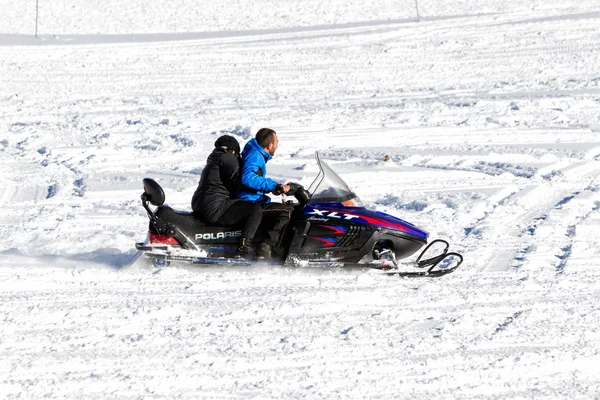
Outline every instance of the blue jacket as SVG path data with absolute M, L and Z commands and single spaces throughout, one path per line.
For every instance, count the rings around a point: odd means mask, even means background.
M 255 139 L 251 139 L 245 146 L 242 155 L 242 161 L 241 184 L 240 191 L 238 197 L 243 200 L 256 203 L 270 203 L 270 198 L 265 194 L 276 190 L 277 182 L 269 178 L 266 178 L 266 164 L 272 157 L 258 143 Z

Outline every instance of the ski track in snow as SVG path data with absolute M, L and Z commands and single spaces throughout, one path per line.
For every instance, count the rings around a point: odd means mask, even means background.
M 5 206 L 0 220 L 0 392 L 6 398 L 460 398 L 597 398 L 600 391 L 599 270 L 600 222 L 600 3 L 568 1 L 543 3 L 480 0 L 421 3 L 422 21 L 414 19 L 414 4 L 305 1 L 241 4 L 227 0 L 210 6 L 183 0 L 170 4 L 133 0 L 125 7 L 109 0 L 101 7 L 62 0 L 42 5 L 40 39 L 31 38 L 31 4 L 7 0 L 0 22 L 0 199 Z M 274 127 L 280 134 L 280 150 L 268 167 L 273 178 L 310 184 L 317 172 L 313 153 L 318 150 L 370 207 L 396 215 L 448 241 L 466 257 L 458 272 L 436 280 L 387 278 L 371 271 L 274 268 L 171 267 L 157 270 L 142 259 L 130 266 L 136 255 L 132 245 L 146 236 L 147 219 L 139 201 L 142 177 L 158 179 L 171 206 L 186 210 L 214 140 L 223 133 L 235 134 L 243 145 L 262 126 Z

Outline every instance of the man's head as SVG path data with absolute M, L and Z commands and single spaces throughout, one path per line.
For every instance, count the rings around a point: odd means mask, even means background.
M 261 128 L 257 133 L 255 138 L 258 143 L 266 152 L 272 156 L 274 156 L 276 151 L 278 147 L 278 138 L 276 133 L 274 130 L 267 128 Z

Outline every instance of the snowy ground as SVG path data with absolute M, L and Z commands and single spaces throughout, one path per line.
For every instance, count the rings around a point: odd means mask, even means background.
M 33 38 L 35 1 L 0 0 L 0 200 L 5 205 L 0 221 L 0 393 L 7 398 L 202 398 L 598 398 L 600 394 L 600 87 L 600 1 L 419 1 L 421 21 L 415 21 L 414 1 L 231 1 L 199 5 L 197 1 L 107 1 L 99 3 L 63 0 L 40 3 L 40 38 Z M 280 151 L 268 167 L 274 178 L 309 183 L 317 171 L 312 157 L 317 149 L 370 207 L 394 214 L 452 242 L 466 257 L 460 271 L 437 280 L 390 279 L 360 271 L 266 268 L 172 268 L 157 270 L 139 263 L 130 268 L 134 242 L 144 239 L 147 221 L 139 201 L 142 177 L 154 177 L 166 189 L 168 203 L 186 209 L 215 138 L 225 132 L 237 135 L 242 144 L 264 125 L 280 132 Z

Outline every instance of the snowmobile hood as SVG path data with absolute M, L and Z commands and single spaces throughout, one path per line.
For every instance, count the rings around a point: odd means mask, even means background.
M 319 203 L 317 204 L 308 204 L 304 210 L 304 214 L 310 215 L 309 219 L 317 219 L 321 218 L 329 220 L 341 220 L 354 223 L 376 226 L 390 230 L 396 231 L 423 239 L 428 239 L 429 233 L 403 220 L 382 212 L 369 210 L 364 207 L 348 207 L 338 203 Z

